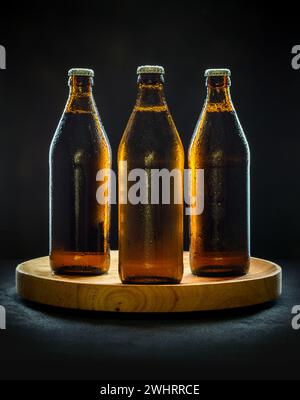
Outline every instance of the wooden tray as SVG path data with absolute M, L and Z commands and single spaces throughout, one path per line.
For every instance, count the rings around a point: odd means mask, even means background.
M 78 277 L 56 276 L 51 273 L 48 257 L 37 258 L 23 263 L 18 266 L 16 272 L 16 279 L 17 291 L 22 298 L 39 303 L 60 307 L 85 310 L 120 312 L 185 312 L 227 309 L 254 305 L 274 300 L 281 295 L 281 267 L 271 262 L 256 258 L 251 258 L 251 265 L 249 275 L 235 278 L 200 278 L 192 275 L 190 271 L 187 251 L 184 255 L 185 272 L 182 284 L 170 285 L 130 285 L 121 283 L 118 276 L 118 251 L 111 251 L 111 265 L 109 273 L 101 276 L 93 277 Z

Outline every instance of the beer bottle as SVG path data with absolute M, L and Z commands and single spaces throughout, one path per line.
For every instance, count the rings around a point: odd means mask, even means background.
M 89 69 L 72 69 L 68 71 L 70 91 L 66 106 L 51 144 L 49 157 L 50 173 L 50 262 L 53 272 L 57 274 L 79 274 L 96 275 L 104 273 L 108 270 L 110 261 L 109 244 L 109 233 L 110 215 L 109 202 L 98 203 L 96 199 L 96 192 L 99 185 L 96 180 L 97 172 L 102 169 L 109 169 L 111 165 L 111 152 L 109 143 L 97 110 L 92 91 L 94 71 Z
M 242 275 L 247 273 L 249 268 L 249 164 L 250 160 L 249 147 L 232 102 L 230 94 L 230 71 L 226 69 L 210 69 L 205 72 L 207 89 L 207 98 L 192 139 L 189 151 L 189 167 L 191 171 L 191 197 L 196 197 L 197 190 L 201 190 L 197 182 L 196 175 L 198 169 L 204 170 L 204 209 L 200 216 L 196 214 L 190 216 L 190 261 L 192 272 L 197 275 L 208 276 L 219 276 Z
M 154 283 L 158 284 L 169 283 L 180 283 L 183 273 L 183 186 L 184 152 L 182 144 L 167 105 L 164 92 L 164 69 L 160 66 L 142 66 L 137 69 L 138 81 L 138 90 L 136 103 L 119 146 L 118 155 L 119 195 L 119 274 L 123 283 Z M 135 176 L 135 171 L 143 171 L 147 185 L 147 190 L 141 197 L 140 201 L 130 198 L 130 193 L 134 188 L 134 179 L 130 179 L 130 175 Z

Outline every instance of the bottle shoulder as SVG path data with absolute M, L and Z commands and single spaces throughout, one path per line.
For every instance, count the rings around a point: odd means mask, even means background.
M 58 138 L 58 136 L 60 140 L 87 141 L 87 139 L 95 137 L 96 140 L 100 140 L 107 143 L 109 146 L 109 141 L 105 130 L 98 113 L 86 112 L 74 113 L 64 112 L 59 122 L 54 135 L 53 139 Z
M 200 116 L 191 141 L 189 149 L 189 158 L 197 158 L 200 160 L 213 163 L 215 162 L 234 161 L 242 160 L 249 161 L 250 157 L 249 145 L 237 115 L 235 111 L 225 112 L 208 112 L 204 109 Z
M 176 154 L 184 152 L 181 140 L 172 118 L 168 110 L 158 111 L 153 110 L 141 111 L 135 109 L 131 115 L 121 140 L 118 153 L 118 159 L 136 158 L 144 159 L 147 154 L 152 153 L 153 157 L 166 159 L 170 158 L 174 158 Z
M 111 159 L 111 148 L 107 136 L 100 119 L 97 114 L 91 113 L 68 113 L 64 112 L 60 120 L 51 143 L 50 150 L 50 154 L 56 152 L 63 152 L 67 156 L 79 151 L 83 154 L 84 153 L 88 156 L 104 153 L 106 158 Z

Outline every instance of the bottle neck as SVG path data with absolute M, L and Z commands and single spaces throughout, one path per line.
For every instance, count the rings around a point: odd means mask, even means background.
M 66 112 L 75 113 L 91 113 L 95 112 L 95 104 L 93 96 L 93 78 L 84 76 L 78 76 L 74 75 L 69 78 L 69 96 L 66 107 Z
M 164 88 L 164 80 L 162 75 L 156 74 L 149 74 L 145 73 L 138 76 L 138 90 L 135 111 L 163 111 L 167 110 L 167 105 L 165 97 Z
M 234 109 L 231 98 L 230 91 L 230 78 L 227 76 L 211 76 L 207 78 L 206 86 L 207 84 L 207 93 L 206 106 L 208 111 L 215 112 L 233 111 Z

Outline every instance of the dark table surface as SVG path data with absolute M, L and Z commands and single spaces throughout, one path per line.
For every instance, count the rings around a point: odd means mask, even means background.
M 80 312 L 56 309 L 22 301 L 16 294 L 14 280 L 16 261 L 0 261 L 0 304 L 6 308 L 7 316 L 7 329 L 0 332 L 1 379 L 165 379 L 198 379 L 247 378 L 300 379 L 300 330 L 293 330 L 291 325 L 292 317 L 291 310 L 294 305 L 300 304 L 300 263 L 295 261 L 277 261 L 283 268 L 283 295 L 278 301 L 264 305 L 243 309 L 219 312 L 202 313 L 146 315 Z

